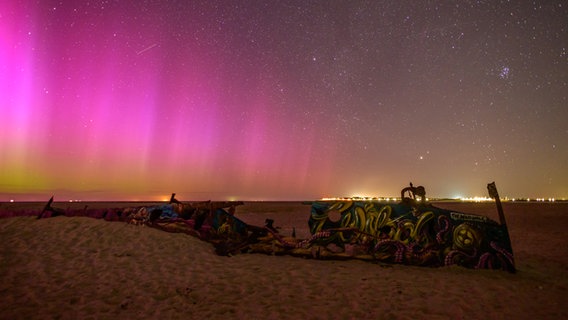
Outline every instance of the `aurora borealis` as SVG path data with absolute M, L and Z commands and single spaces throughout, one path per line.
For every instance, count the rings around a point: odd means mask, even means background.
M 568 197 L 568 5 L 561 1 L 72 1 L 9 1 L 0 3 L 0 199 L 44 200 L 52 194 L 62 199 L 107 200 L 157 200 L 175 191 L 180 199 L 307 200 L 328 196 L 368 195 L 393 197 L 410 182 L 425 186 L 429 196 L 442 197 L 486 195 L 485 184 L 495 180 L 503 197 Z

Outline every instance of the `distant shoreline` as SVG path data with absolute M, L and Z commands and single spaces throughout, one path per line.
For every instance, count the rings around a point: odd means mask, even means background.
M 143 201 L 145 200 L 138 201 L 120 200 L 116 201 L 112 200 L 98 200 L 90 201 L 92 200 L 81 201 L 53 201 L 54 204 L 115 204 L 168 204 L 170 201 Z M 267 204 L 290 203 L 306 203 L 326 201 L 349 201 L 349 199 L 325 200 L 317 199 L 315 200 L 238 200 L 246 203 L 263 203 Z M 568 200 L 560 199 L 555 199 L 554 201 L 544 200 L 507 200 L 501 199 L 501 202 L 506 203 L 568 203 Z M 495 203 L 492 201 L 466 201 L 458 199 L 435 199 L 427 202 L 431 204 L 442 203 Z M 45 204 L 47 201 L 30 200 L 32 201 L 23 200 L 21 201 L 0 201 L 0 205 L 8 204 Z M 354 201 L 363 201 L 387 203 L 395 203 L 401 200 L 351 200 Z M 204 200 L 184 200 L 183 203 L 201 202 Z M 210 200 L 213 202 L 227 201 L 225 200 Z

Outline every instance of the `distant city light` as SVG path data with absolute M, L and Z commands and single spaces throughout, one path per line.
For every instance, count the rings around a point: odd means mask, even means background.
M 475 196 L 477 197 L 469 197 L 461 198 L 459 199 L 463 202 L 484 202 L 493 201 L 493 199 L 489 197 L 481 197 Z
M 388 202 L 392 201 L 394 202 L 402 200 L 398 197 L 381 197 L 354 196 L 350 197 L 324 197 L 319 200 L 326 201 L 383 201 Z M 490 197 L 485 197 L 475 196 L 473 197 L 459 197 L 447 199 L 433 198 L 426 198 L 426 202 L 433 201 L 449 201 L 474 202 L 491 202 L 496 201 Z M 533 201 L 540 202 L 555 202 L 558 200 L 553 197 L 531 198 L 515 198 L 503 197 L 499 199 L 503 202 L 511 202 L 522 201 L 529 202 Z M 558 201 L 567 201 L 563 198 Z
M 358 196 L 353 196 L 351 197 L 324 197 L 320 199 L 323 201 L 393 201 L 400 200 L 400 198 L 391 197 L 393 198 L 385 197 L 378 197 Z

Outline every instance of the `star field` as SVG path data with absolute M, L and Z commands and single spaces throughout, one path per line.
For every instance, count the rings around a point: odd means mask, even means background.
M 394 196 L 411 181 L 426 188 L 428 195 L 439 197 L 486 195 L 485 184 L 495 180 L 503 197 L 568 197 L 568 35 L 568 6 L 562 1 L 207 1 L 11 1 L 0 3 L 0 199 L 42 199 L 54 193 L 63 197 L 98 200 L 113 199 L 158 199 L 174 191 L 182 199 L 304 199 L 348 195 Z

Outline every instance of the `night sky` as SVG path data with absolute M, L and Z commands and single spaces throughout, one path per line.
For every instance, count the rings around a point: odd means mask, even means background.
M 174 191 L 181 200 L 305 200 L 333 196 L 396 196 L 409 182 L 425 186 L 429 197 L 487 196 L 486 184 L 495 180 L 502 197 L 568 197 L 568 4 L 564 1 L 90 1 L 8 1 L 0 2 L 0 201 L 48 198 L 94 200 L 161 200 Z

